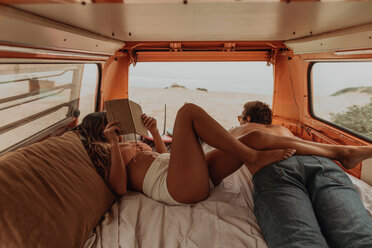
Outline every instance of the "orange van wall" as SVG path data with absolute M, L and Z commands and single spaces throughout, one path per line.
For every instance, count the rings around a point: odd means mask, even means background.
M 308 81 L 309 70 L 311 61 L 333 60 L 338 61 L 352 59 L 361 59 L 372 58 L 370 55 L 337 56 L 330 52 L 326 53 L 299 55 L 291 57 L 283 54 L 276 59 L 274 71 L 273 121 L 273 123 L 285 126 L 289 129 L 296 135 L 306 140 L 329 144 L 348 145 L 372 145 L 368 142 L 363 140 L 314 118 L 310 113 L 309 92 L 308 85 L 312 85 Z M 351 170 L 347 170 L 347 172 L 359 178 L 361 174 L 361 164 Z
M 116 99 L 128 98 L 128 91 L 129 69 L 130 63 L 129 56 L 121 52 L 117 52 L 114 56 L 110 57 L 110 58 L 106 63 L 103 69 L 102 78 L 102 82 L 101 87 L 99 109 L 102 110 L 104 109 L 104 101 Z
M 274 84 L 273 107 L 274 118 L 275 117 L 290 121 L 299 122 L 303 122 L 304 116 L 308 115 L 306 97 L 307 93 L 306 72 L 308 63 L 303 62 L 299 56 L 290 57 L 283 54 L 276 59 L 274 71 Z

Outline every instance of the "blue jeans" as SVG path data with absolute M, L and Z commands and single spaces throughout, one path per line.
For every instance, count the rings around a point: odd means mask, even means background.
M 327 158 L 312 156 L 293 156 L 285 160 L 266 166 L 253 175 L 253 180 L 255 188 L 254 198 L 255 208 L 255 214 L 269 247 L 329 247 L 336 248 L 365 247 L 372 248 L 372 221 L 351 181 L 344 171 L 336 164 Z

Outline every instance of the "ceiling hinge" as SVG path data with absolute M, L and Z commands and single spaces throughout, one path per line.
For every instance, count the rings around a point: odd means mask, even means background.
M 182 44 L 180 43 L 170 43 L 170 51 L 176 52 L 181 51 L 182 51 Z
M 130 64 L 134 64 L 132 65 L 135 66 L 137 62 L 137 56 L 136 52 L 131 49 L 129 51 L 128 49 L 129 59 Z
M 275 48 L 271 50 L 268 55 L 267 65 L 269 66 L 273 64 L 275 64 L 275 62 L 276 62 L 279 50 L 278 48 Z
M 235 50 L 236 43 L 232 43 L 230 42 L 228 43 L 224 43 L 224 46 L 223 51 L 228 51 L 228 52 L 232 51 L 236 51 Z

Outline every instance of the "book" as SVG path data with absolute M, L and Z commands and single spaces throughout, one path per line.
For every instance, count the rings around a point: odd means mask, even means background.
M 113 100 L 105 101 L 105 107 L 106 109 L 108 122 L 118 121 L 120 122 L 116 125 L 123 131 L 119 134 L 138 134 L 142 136 L 148 136 L 147 129 L 142 122 L 142 118 L 141 117 L 143 113 L 140 105 L 128 99 L 117 99 Z

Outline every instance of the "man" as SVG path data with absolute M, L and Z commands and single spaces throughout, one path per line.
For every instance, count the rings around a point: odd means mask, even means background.
M 330 159 L 314 156 L 301 156 L 295 155 L 283 161 L 274 163 L 262 168 L 252 176 L 255 189 L 254 196 L 255 214 L 269 247 L 329 247 L 372 247 L 372 221 L 363 205 L 361 200 L 351 181 L 344 171 Z M 268 105 L 261 102 L 256 101 L 245 103 L 243 113 L 239 118 L 240 126 L 230 130 L 233 136 L 238 137 L 253 130 L 261 130 L 271 134 L 286 136 L 294 136 L 289 130 L 281 126 L 271 124 L 271 110 Z
M 247 133 L 254 130 L 261 130 L 268 133 L 283 136 L 289 136 L 293 137 L 294 136 L 287 128 L 277 125 L 272 125 L 272 111 L 268 104 L 258 101 L 254 101 L 245 103 L 244 108 L 241 115 L 238 116 L 238 119 L 240 126 L 230 129 L 229 131 L 234 137 L 238 137 Z

